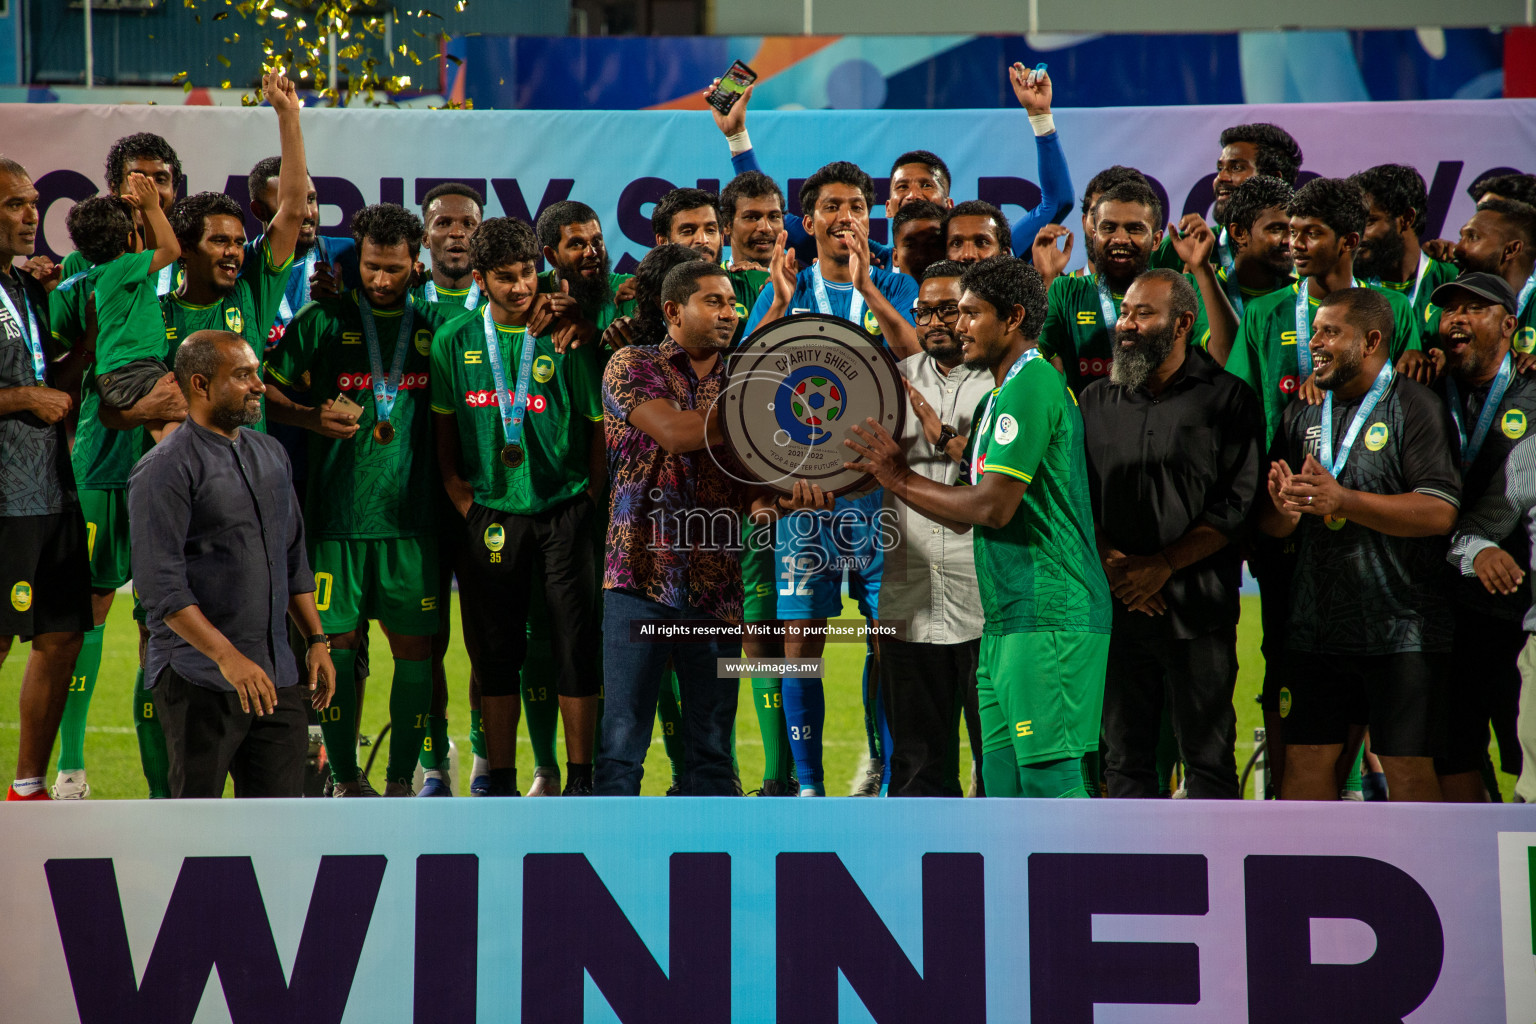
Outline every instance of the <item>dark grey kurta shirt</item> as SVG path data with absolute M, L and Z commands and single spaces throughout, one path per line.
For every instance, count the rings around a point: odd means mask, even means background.
M 235 648 L 262 668 L 278 688 L 300 682 L 287 640 L 286 615 L 290 596 L 315 590 L 305 550 L 303 528 L 287 454 L 275 439 L 243 427 L 234 442 L 189 420 L 140 460 L 129 477 L 128 489 L 133 579 L 146 612 L 150 636 L 145 673 L 146 685 L 152 687 L 167 665 L 191 682 L 216 690 L 232 691 L 216 665 L 167 626 L 164 618 L 194 603 Z

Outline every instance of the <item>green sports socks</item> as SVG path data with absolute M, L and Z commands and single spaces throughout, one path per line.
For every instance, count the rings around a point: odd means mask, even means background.
M 432 697 L 432 663 L 430 659 L 416 661 L 396 658 L 390 696 L 390 713 L 391 729 L 386 781 L 410 785 L 425 735 Z
M 60 749 L 57 770 L 62 773 L 84 769 L 84 744 L 88 710 L 101 666 L 104 625 L 98 625 L 84 634 L 83 643 L 72 674 L 66 703 L 59 729 Z
M 470 713 L 470 742 L 473 756 L 484 760 L 486 756 L 485 736 L 482 722 L 481 711 L 477 708 L 471 708 Z
M 666 678 L 660 688 L 657 710 L 661 725 L 665 751 L 670 763 L 671 776 L 675 780 L 681 779 L 686 770 L 686 748 L 682 731 L 681 712 L 677 678 L 674 670 L 669 665 Z
M 141 666 L 136 673 L 133 695 L 135 730 L 141 757 L 141 766 L 147 783 L 150 799 L 170 798 L 168 753 L 162 728 L 156 714 L 153 699 L 144 686 L 144 673 Z
M 764 781 L 775 781 L 788 785 L 792 766 L 786 722 L 782 706 L 781 684 L 779 679 L 754 677 L 751 681 L 752 698 L 764 747 Z
M 447 720 L 445 716 L 429 715 L 427 719 L 426 739 L 422 743 L 419 760 L 424 771 L 432 771 L 441 770 L 447 764 L 449 745 Z
M 983 773 L 988 797 L 1067 798 L 1088 798 L 1090 794 L 1086 786 L 1081 759 L 1069 758 L 1023 766 L 1017 765 L 1012 746 L 986 752 L 983 758 Z
M 359 774 L 357 759 L 357 732 L 356 651 L 336 648 L 331 653 L 336 675 L 335 689 L 330 704 L 319 713 L 332 781 L 344 784 L 356 780 Z

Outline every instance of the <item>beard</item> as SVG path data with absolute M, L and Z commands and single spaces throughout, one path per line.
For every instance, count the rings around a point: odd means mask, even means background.
M 1115 281 L 1122 282 L 1126 287 L 1149 268 L 1151 256 L 1151 249 L 1144 249 L 1133 245 L 1129 267 L 1123 272 L 1123 276 L 1117 277 Z M 1094 265 L 1097 272 L 1101 275 L 1107 274 L 1106 267 L 1096 261 Z M 1120 274 L 1121 270 L 1117 267 L 1115 273 Z M 1114 289 L 1123 292 L 1124 288 Z
M 1085 258 L 1088 264 L 1096 270 L 1101 253 L 1094 239 L 1094 235 L 1090 232 L 1085 234 L 1084 240 Z
M 961 358 L 963 347 L 953 332 L 948 330 L 944 330 L 941 337 L 936 337 L 940 332 L 925 333 L 920 340 L 923 350 L 933 358 L 944 363 L 953 363 Z
M 211 421 L 218 429 L 228 432 L 232 432 L 241 427 L 254 425 L 260 421 L 262 414 L 262 405 L 259 397 L 251 395 L 251 398 L 243 399 L 237 404 L 223 405 L 211 408 L 209 415 Z
M 1499 263 L 1496 256 L 1485 260 L 1461 251 L 1456 251 L 1453 256 L 1453 261 L 1461 273 L 1481 272 L 1499 274 Z
M 1132 390 L 1142 387 L 1153 372 L 1167 360 L 1174 348 L 1175 334 L 1171 322 L 1160 329 L 1142 329 L 1131 348 L 1122 346 L 1118 337 L 1113 353 L 1110 380 L 1114 383 Z
M 1406 245 L 1401 234 L 1391 230 L 1385 237 L 1362 243 L 1354 259 L 1354 270 L 1357 277 L 1362 278 L 1374 277 L 1386 280 L 1395 280 L 1406 251 Z
M 613 298 L 613 291 L 610 281 L 610 262 L 608 256 L 604 251 L 598 273 L 590 279 L 581 272 L 579 265 L 573 269 L 562 266 L 557 269 L 557 278 L 567 283 L 570 295 L 574 298 L 583 311 L 594 312 L 609 304 Z
M 1361 353 L 1354 351 L 1346 351 L 1334 357 L 1326 382 L 1319 378 L 1316 382 L 1320 389 L 1328 391 L 1337 391 L 1347 386 L 1358 377 L 1362 369 L 1363 361 Z

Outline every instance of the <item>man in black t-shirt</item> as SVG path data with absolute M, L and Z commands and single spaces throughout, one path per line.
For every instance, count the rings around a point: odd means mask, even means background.
M 20 692 L 20 733 L 16 777 L 7 794 L 7 800 L 49 800 L 44 779 L 85 630 L 92 628 L 86 539 L 64 427 L 73 400 L 55 385 L 43 346 L 50 338 L 46 294 L 33 278 L 12 264 L 33 254 L 39 221 L 38 193 L 26 171 L 13 161 L 0 158 L 0 663 L 9 651 L 14 635 L 32 643 Z
M 1448 710 L 1446 751 L 1435 763 L 1445 800 L 1481 803 L 1497 792 L 1488 755 L 1490 718 L 1494 723 L 1504 770 L 1519 776 L 1522 762 L 1516 728 L 1521 682 L 1518 661 L 1528 636 L 1521 622 L 1531 603 L 1531 587 L 1521 567 L 1529 561 L 1531 543 L 1517 516 L 1495 530 L 1484 501 L 1499 505 L 1506 497 L 1509 476 L 1524 474 L 1511 452 L 1529 436 L 1530 419 L 1536 416 L 1536 378 L 1516 372 L 1510 345 L 1516 328 L 1516 294 L 1502 276 L 1474 271 L 1438 286 L 1429 298 L 1441 310 L 1434 358 L 1447 364 L 1435 386 L 1455 424 L 1463 479 L 1463 506 L 1451 552 L 1452 573 L 1448 588 L 1454 607 L 1453 700 Z
M 1289 626 L 1286 676 L 1278 704 L 1285 722 L 1286 762 L 1281 798 L 1325 800 L 1336 798 L 1367 727 L 1395 800 L 1441 800 L 1433 762 L 1443 743 L 1445 677 L 1436 663 L 1451 651 L 1451 617 L 1440 586 L 1445 535 L 1454 525 L 1461 487 L 1452 428 L 1444 406 L 1429 389 L 1393 371 L 1388 359 L 1393 330 L 1393 311 L 1385 297 L 1370 289 L 1348 288 L 1329 293 L 1318 307 L 1311 342 L 1316 384 L 1325 392 L 1322 405 L 1294 402 L 1286 409 L 1272 452 L 1268 504 L 1259 524 L 1271 536 L 1299 535 Z

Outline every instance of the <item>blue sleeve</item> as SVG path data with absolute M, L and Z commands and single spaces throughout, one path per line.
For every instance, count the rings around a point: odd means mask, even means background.
M 1036 234 L 1047 224 L 1058 223 L 1071 211 L 1076 201 L 1069 171 L 1058 131 L 1036 137 L 1038 166 L 1042 197 L 1040 204 L 1026 214 L 1013 228 L 1013 242 L 1016 255 L 1027 259 Z
M 892 257 L 893 251 L 893 246 L 880 243 L 872 238 L 869 243 L 872 256 L 880 265 L 887 269 L 893 269 Z
M 746 325 L 743 331 L 743 337 L 749 336 L 761 321 L 774 300 L 774 285 L 771 280 L 766 283 L 760 292 L 748 317 Z
M 326 235 L 323 240 L 317 239 L 323 256 L 331 265 L 333 269 L 339 271 L 343 290 L 355 290 L 361 286 L 359 268 L 357 244 L 353 239 Z
M 890 273 L 883 282 L 882 291 L 887 299 L 899 314 L 910 323 L 916 326 L 912 310 L 919 293 L 920 285 L 917 280 L 904 274 Z
M 754 149 L 750 148 L 740 153 L 732 154 L 731 158 L 734 174 L 739 175 L 748 171 L 760 171 L 760 167 L 757 161 Z

